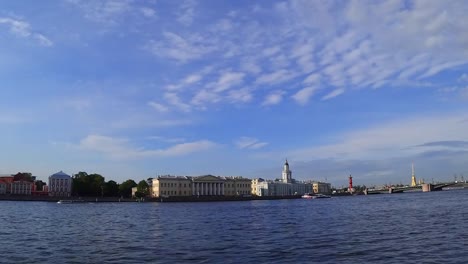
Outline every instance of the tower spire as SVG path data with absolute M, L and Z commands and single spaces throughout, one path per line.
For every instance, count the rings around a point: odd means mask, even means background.
M 289 165 L 286 157 L 285 163 L 283 167 L 282 176 L 282 181 L 286 183 L 291 183 L 292 181 L 292 173 L 290 169 L 289 170 Z
M 416 180 L 415 172 L 414 167 L 414 162 L 412 162 L 412 175 L 411 186 L 413 187 L 417 185 Z

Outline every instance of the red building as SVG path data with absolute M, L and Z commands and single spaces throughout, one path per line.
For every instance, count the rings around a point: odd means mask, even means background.
M 10 175 L 3 175 L 5 176 L 0 176 L 0 194 L 10 194 L 11 192 L 11 186 L 14 180 L 14 176 Z

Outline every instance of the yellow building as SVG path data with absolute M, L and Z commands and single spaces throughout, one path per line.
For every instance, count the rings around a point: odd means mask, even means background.
M 312 183 L 313 189 L 313 193 L 316 194 L 330 194 L 331 192 L 331 185 L 330 183 L 318 182 L 314 182 Z
M 225 181 L 225 194 L 226 196 L 245 195 L 250 195 L 251 193 L 251 184 L 252 184 L 251 180 L 246 178 L 240 177 L 224 177 Z
M 256 179 L 252 179 L 251 184 L 251 194 L 254 195 L 258 195 L 257 192 L 258 194 L 257 188 L 258 190 L 259 182 L 265 181 L 263 179 L 259 178 Z
M 152 197 L 177 196 L 227 196 L 246 195 L 250 194 L 251 187 L 251 183 L 250 179 L 239 177 L 224 177 L 209 175 L 192 177 L 188 176 L 159 176 L 152 180 Z

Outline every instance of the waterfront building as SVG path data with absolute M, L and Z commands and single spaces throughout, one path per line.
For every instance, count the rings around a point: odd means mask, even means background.
M 152 197 L 177 196 L 225 196 L 248 195 L 250 194 L 251 186 L 251 180 L 241 177 L 225 177 L 209 175 L 199 176 L 194 177 L 188 176 L 171 176 L 168 175 L 164 176 L 159 176 L 153 179 L 152 180 Z
M 292 172 L 289 168 L 289 164 L 286 158 L 286 161 L 283 167 L 282 175 L 282 179 L 283 183 L 292 183 Z
M 137 187 L 132 187 L 131 189 L 131 193 L 132 191 L 131 197 L 134 198 L 136 197 Z
M 34 183 L 29 181 L 25 181 L 19 180 L 21 181 L 13 181 L 11 184 L 11 194 L 16 195 L 31 195 L 31 194 L 33 190 Z
M 314 182 L 312 183 L 313 187 L 313 190 L 314 194 L 331 194 L 331 185 L 330 183 L 318 182 Z
M 2 182 L 0 182 L 0 195 L 2 194 L 6 194 L 7 184 L 6 184 Z
M 59 172 L 54 174 L 50 176 L 49 177 L 49 196 L 69 197 L 71 196 L 72 186 L 72 180 L 71 176 L 61 171 Z
M 11 184 L 13 183 L 14 177 L 13 175 L 9 174 L 7 175 L 0 175 L 0 194 L 10 194 L 11 192 Z
M 312 193 L 313 189 L 312 183 L 308 182 L 303 182 L 297 181 L 292 178 L 292 172 L 290 169 L 287 159 L 284 165 L 283 164 L 282 176 L 281 180 L 265 180 L 260 178 L 252 180 L 252 184 L 251 193 L 257 196 L 283 196 L 298 195 L 302 195 L 306 193 Z

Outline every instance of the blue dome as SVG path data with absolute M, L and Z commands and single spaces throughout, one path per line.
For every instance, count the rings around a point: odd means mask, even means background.
M 64 179 L 68 179 L 72 177 L 71 176 L 67 174 L 62 171 L 58 172 L 50 176 L 52 178 Z

